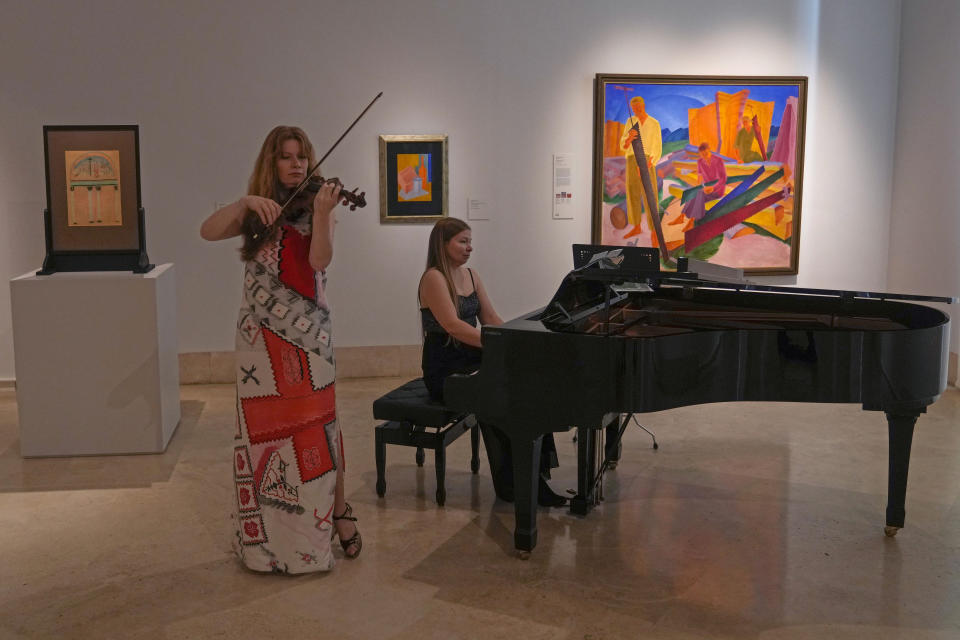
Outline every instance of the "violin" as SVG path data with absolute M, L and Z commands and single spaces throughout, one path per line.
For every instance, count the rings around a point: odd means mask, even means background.
M 273 229 L 284 222 L 295 222 L 307 214 L 312 214 L 314 198 L 321 188 L 327 184 L 333 183 L 341 187 L 337 203 L 347 206 L 352 211 L 366 206 L 365 191 L 357 193 L 359 188 L 355 188 L 351 191 L 347 191 L 339 177 L 325 178 L 319 175 L 314 175 L 303 186 L 301 190 L 289 198 L 283 205 L 281 214 L 273 224 L 269 226 L 263 224 L 258 215 L 252 211 L 248 211 L 242 225 L 244 232 L 249 232 L 251 238 L 255 241 L 259 241 L 262 236 L 270 235 Z
M 366 207 L 365 192 L 357 193 L 358 187 L 348 192 L 340 179 L 336 177 L 331 178 L 315 175 L 310 178 L 302 190 L 294 196 L 292 200 L 286 205 L 293 211 L 304 210 L 312 212 L 313 200 L 321 188 L 327 184 L 334 184 L 340 186 L 341 190 L 338 199 L 339 204 L 348 205 L 351 212 L 359 208 Z

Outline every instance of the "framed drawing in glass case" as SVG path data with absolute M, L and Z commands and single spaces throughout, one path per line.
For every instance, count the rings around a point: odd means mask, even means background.
M 137 125 L 93 125 L 71 126 L 43 126 L 47 206 L 44 212 L 46 256 L 39 276 L 61 271 L 128 270 L 143 273 L 151 269 L 145 249 L 144 212 L 141 201 L 139 154 L 139 134 Z

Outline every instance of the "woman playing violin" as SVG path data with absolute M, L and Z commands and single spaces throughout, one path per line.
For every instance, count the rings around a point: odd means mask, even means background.
M 326 271 L 333 257 L 334 209 L 341 196 L 339 183 L 324 183 L 316 192 L 283 207 L 314 162 L 314 150 L 306 134 L 297 127 L 277 126 L 266 136 L 250 179 L 247 195 L 211 214 L 201 225 L 200 235 L 211 242 L 243 235 L 243 301 L 238 318 L 236 340 L 237 427 L 233 457 L 236 504 L 235 549 L 245 565 L 252 570 L 297 574 L 333 568 L 332 538 L 337 535 L 346 557 L 356 558 L 363 544 L 350 505 L 345 502 L 343 486 L 344 456 L 335 403 L 335 364 L 331 340 L 330 310 L 325 297 Z

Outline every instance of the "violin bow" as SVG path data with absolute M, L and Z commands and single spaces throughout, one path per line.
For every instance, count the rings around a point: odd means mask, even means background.
M 315 172 L 318 170 L 322 163 L 346 136 L 373 105 L 383 94 L 382 90 L 371 101 L 326 152 L 306 174 L 303 180 L 297 186 L 282 206 L 280 210 L 284 210 L 307 185 Z

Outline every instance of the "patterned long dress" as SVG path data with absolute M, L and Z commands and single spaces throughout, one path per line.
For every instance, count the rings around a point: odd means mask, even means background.
M 335 565 L 331 545 L 336 468 L 344 460 L 335 406 L 335 364 L 331 342 L 330 311 L 324 295 L 326 276 L 313 270 L 308 261 L 311 215 L 300 223 L 281 226 L 276 241 L 267 244 L 245 267 L 242 305 L 239 314 L 236 342 L 237 390 L 237 429 L 234 453 L 234 473 L 237 507 L 235 549 L 246 566 L 252 570 L 293 574 L 329 570 Z

